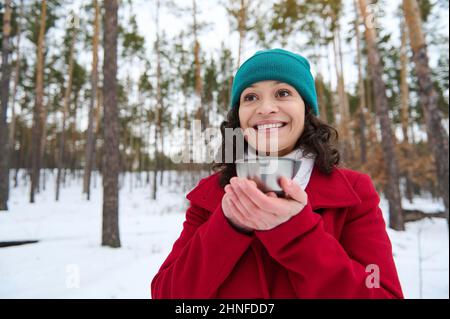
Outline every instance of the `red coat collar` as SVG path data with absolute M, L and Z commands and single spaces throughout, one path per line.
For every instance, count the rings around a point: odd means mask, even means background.
M 312 172 L 311 177 L 305 190 L 306 191 L 313 210 L 321 208 L 336 208 L 353 206 L 361 203 L 361 198 L 357 195 L 349 181 L 341 169 L 335 167 L 331 174 L 327 175 L 321 172 L 315 164 Z M 219 174 L 216 173 L 200 181 L 199 185 L 189 192 L 185 197 L 195 204 L 203 208 L 213 212 L 220 203 L 225 191 L 219 184 Z
M 312 206 L 313 210 L 321 208 L 331 208 L 350 207 L 361 203 L 361 200 L 353 188 L 347 177 L 341 169 L 335 167 L 331 173 L 332 174 L 327 175 L 321 172 L 317 166 L 315 165 L 312 172 L 311 177 L 305 190 L 308 194 L 308 198 Z

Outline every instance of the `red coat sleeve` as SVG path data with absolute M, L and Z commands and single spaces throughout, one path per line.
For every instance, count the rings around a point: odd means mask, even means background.
M 160 268 L 158 272 L 151 282 L 151 293 L 153 299 L 168 298 L 214 298 L 219 287 L 230 273 L 234 266 L 250 245 L 255 236 L 240 233 L 231 226 L 224 215 L 220 204 L 212 214 L 206 210 L 191 203 L 186 213 L 186 217 L 181 235 L 174 244 L 171 252 Z
M 314 213 L 309 202 L 302 211 L 286 222 L 268 231 L 256 231 L 255 233 L 272 257 L 288 270 L 289 277 L 299 299 L 300 298 L 404 298 L 392 254 L 392 247 L 386 231 L 385 223 L 379 205 L 379 197 L 369 176 L 362 173 L 357 180 L 354 187 L 362 202 L 354 207 L 349 208 L 347 218 L 339 241 L 324 230 L 322 218 L 319 214 Z M 379 270 L 379 284 L 377 289 L 374 284 L 375 274 L 373 266 L 368 265 L 376 265 Z

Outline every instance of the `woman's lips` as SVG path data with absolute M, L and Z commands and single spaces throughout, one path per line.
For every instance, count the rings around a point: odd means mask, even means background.
M 252 128 L 259 132 L 264 131 L 262 132 L 269 131 L 275 131 L 282 128 L 288 124 L 284 122 L 278 122 L 276 123 L 265 123 L 252 126 L 254 127 Z
M 288 123 L 282 123 L 282 126 L 278 127 L 271 127 L 263 126 L 263 127 L 259 129 L 256 127 L 251 128 L 253 129 L 256 135 L 266 135 L 266 136 L 278 134 L 278 135 L 286 129 L 288 128 Z

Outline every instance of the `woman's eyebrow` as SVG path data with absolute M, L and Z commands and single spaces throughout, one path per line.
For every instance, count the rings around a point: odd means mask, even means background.
M 279 85 L 277 84 L 281 84 L 284 82 L 279 81 L 275 81 L 272 86 Z M 253 84 L 247 87 L 255 88 L 255 87 Z

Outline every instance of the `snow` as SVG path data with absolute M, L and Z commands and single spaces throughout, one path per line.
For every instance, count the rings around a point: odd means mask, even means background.
M 449 298 L 449 239 L 447 221 L 442 218 L 428 218 L 414 222 L 409 222 L 405 224 L 406 230 L 402 232 L 397 231 L 387 228 L 388 234 L 391 240 L 393 247 L 393 253 L 405 297 L 414 299 Z M 412 203 L 405 199 L 402 202 L 402 207 L 406 209 L 418 209 L 428 213 L 445 210 L 443 203 L 424 196 L 423 198 L 414 198 Z M 388 205 L 386 200 L 382 196 L 380 206 L 387 224 L 388 218 Z
M 159 199 L 155 202 L 151 200 L 149 188 L 136 188 L 131 192 L 124 186 L 121 190 L 119 202 L 119 225 L 122 248 L 118 249 L 101 247 L 101 220 L 102 194 L 100 186 L 92 190 L 91 201 L 85 200 L 81 193 L 81 181 L 62 189 L 60 202 L 54 202 L 54 188 L 49 179 L 46 191 L 39 194 L 35 204 L 28 204 L 28 189 L 23 186 L 11 190 L 10 211 L 0 213 L 0 242 L 27 239 L 39 239 L 40 243 L 4 248 L 0 248 L 0 298 L 150 298 L 150 282 L 168 253 L 182 228 L 187 201 L 174 186 L 161 188 L 158 192 Z M 79 280 L 74 279 L 79 274 Z
M 181 177 L 174 175 L 170 186 L 166 177 L 164 185 L 159 188 L 157 201 L 153 201 L 150 196 L 150 187 L 145 185 L 145 176 L 142 185 L 130 189 L 130 176 L 126 176 L 120 192 L 120 213 L 119 217 L 121 248 L 115 249 L 101 246 L 101 221 L 102 193 L 99 178 L 96 187 L 92 189 L 91 201 L 87 201 L 81 194 L 81 179 L 71 180 L 61 190 L 61 198 L 59 202 L 54 201 L 54 176 L 48 175 L 46 190 L 37 195 L 35 204 L 28 203 L 28 187 L 20 180 L 19 187 L 11 189 L 10 211 L 0 213 L 0 242 L 19 240 L 39 240 L 39 243 L 0 248 L 0 298 L 150 298 L 150 282 L 171 249 L 181 230 L 187 205 L 185 194 L 191 187 L 182 187 Z M 387 229 L 392 242 L 394 256 L 405 297 L 410 298 L 449 298 L 449 247 L 447 222 L 443 219 L 432 218 L 406 224 L 406 232 L 399 232 Z M 403 202 L 404 208 L 415 208 L 431 211 L 442 208 L 442 203 L 428 198 L 415 198 L 413 203 Z M 387 203 L 383 197 L 380 205 L 386 219 Z M 134 178 L 133 185 L 138 181 Z

